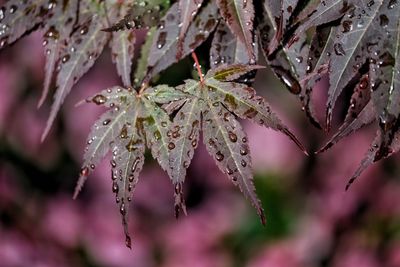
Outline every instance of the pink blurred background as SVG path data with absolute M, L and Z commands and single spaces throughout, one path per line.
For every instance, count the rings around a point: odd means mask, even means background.
M 106 159 L 89 179 L 77 201 L 71 198 L 79 170 L 86 138 L 91 125 L 103 109 L 89 105 L 74 107 L 77 102 L 108 86 L 121 84 L 111 63 L 109 51 L 105 51 L 94 67 L 74 88 L 63 107 L 49 136 L 42 144 L 39 140 L 50 110 L 51 98 L 40 110 L 36 108 L 42 88 L 44 59 L 39 32 L 25 38 L 0 53 L 0 267 L 90 266 L 191 267 L 247 266 L 252 267 L 312 267 L 316 266 L 349 267 L 355 266 L 370 267 L 400 267 L 400 192 L 398 156 L 377 164 L 368 169 L 348 192 L 344 191 L 345 184 L 366 152 L 374 134 L 373 126 L 345 139 L 325 154 L 307 157 L 284 135 L 244 122 L 251 145 L 256 187 L 267 216 L 267 225 L 263 227 L 248 202 L 224 175 L 220 173 L 202 145 L 198 149 L 189 171 L 185 187 L 188 215 L 175 219 L 173 215 L 173 188 L 167 176 L 150 157 L 146 161 L 130 210 L 130 230 L 133 235 L 133 250 L 126 248 L 119 214 L 111 188 L 110 170 Z M 329 136 L 309 124 L 295 96 L 289 94 L 268 71 L 263 70 L 257 77 L 255 86 L 259 93 L 266 97 L 280 116 L 290 127 L 311 152 L 317 150 Z M 316 101 L 321 109 L 325 97 L 326 83 L 318 85 Z M 191 67 L 183 64 L 179 68 Z

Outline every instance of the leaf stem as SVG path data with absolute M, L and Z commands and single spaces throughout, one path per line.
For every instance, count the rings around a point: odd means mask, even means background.
M 198 74 L 200 78 L 200 81 L 203 85 L 204 81 L 204 80 L 200 64 L 199 63 L 197 56 L 195 52 L 192 52 L 191 55 L 192 57 L 195 62 L 195 64 Z

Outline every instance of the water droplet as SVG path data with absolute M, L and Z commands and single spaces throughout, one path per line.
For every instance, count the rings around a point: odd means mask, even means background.
M 135 172 L 136 171 L 138 166 L 140 162 L 140 158 L 138 157 L 137 156 L 133 164 L 131 170 L 133 171 L 131 172 Z M 129 182 L 132 182 L 134 177 L 132 175 L 132 181 Z
M 352 30 L 352 21 L 350 20 L 344 20 L 342 23 L 343 29 L 343 33 L 344 33 L 348 32 Z
M 61 62 L 62 60 L 62 64 L 63 63 L 69 62 L 67 61 L 71 58 L 70 57 L 67 53 L 67 55 L 63 56 Z
M 58 40 L 60 35 L 58 30 L 53 26 L 52 25 L 49 29 L 44 35 L 45 38 L 50 38 L 54 40 Z
M 120 213 L 123 215 L 127 214 L 126 213 L 126 208 L 124 202 L 122 202 L 120 206 Z
M 85 24 L 85 26 L 81 27 L 80 32 L 81 35 L 83 35 L 87 34 L 88 30 L 88 28 Z
M 80 172 L 80 176 L 83 177 L 87 177 L 89 174 L 89 169 L 86 165 L 86 167 L 83 167 Z
M 224 156 L 219 150 L 216 154 L 216 160 L 218 161 L 222 161 L 224 158 Z
M 119 191 L 119 187 L 117 183 L 117 182 L 114 181 L 112 184 L 112 191 L 113 193 L 117 193 Z
M 158 130 L 154 132 L 154 138 L 157 140 L 155 141 L 159 141 L 161 139 L 161 135 L 160 130 L 159 132 Z
M 380 20 L 380 26 L 383 26 L 381 27 L 385 28 L 387 27 L 389 23 L 389 19 L 388 18 L 385 14 L 381 14 L 379 18 Z
M 168 149 L 172 150 L 173 149 L 175 148 L 175 144 L 172 142 L 171 141 L 168 145 Z
M 298 62 L 299 64 L 303 62 L 303 57 L 301 56 L 300 56 L 296 57 L 297 64 Z
M 116 164 L 115 160 L 111 160 L 110 163 L 113 168 L 117 167 L 116 166 Z
M 388 9 L 392 9 L 396 6 L 394 5 L 397 5 L 397 0 L 390 0 L 388 4 Z
M 234 173 L 233 170 L 228 167 L 226 168 L 226 172 L 228 175 L 232 175 Z
M 229 136 L 229 140 L 230 138 L 231 142 L 237 142 L 237 135 L 234 133 L 230 131 L 228 134 Z
M 247 166 L 247 164 L 245 160 L 242 160 L 241 163 L 242 166 L 245 167 Z
M 105 126 L 109 124 L 111 121 L 111 119 L 107 119 L 105 120 L 104 120 L 102 124 Z
M 6 11 L 5 7 L 1 7 L 0 10 L 0 22 L 2 22 L 2 21 L 5 17 L 5 11 Z
M 160 32 L 160 33 L 157 40 L 157 48 L 159 49 L 163 48 L 166 42 L 167 32 Z
M 15 13 L 17 11 L 18 7 L 15 5 L 11 5 L 9 12 L 11 14 Z
M 248 154 L 248 149 L 246 147 L 242 147 L 240 150 L 240 154 L 243 155 L 243 156 Z
M 336 55 L 342 56 L 346 54 L 341 43 L 335 43 L 334 46 L 334 50 Z
M 94 96 L 92 100 L 95 104 L 100 105 L 104 104 L 106 101 L 107 99 L 108 98 L 103 95 L 99 94 L 95 96 Z

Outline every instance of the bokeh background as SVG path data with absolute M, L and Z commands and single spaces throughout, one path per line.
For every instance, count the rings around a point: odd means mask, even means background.
M 372 125 L 347 138 L 322 155 L 306 157 L 290 140 L 281 134 L 244 122 L 250 141 L 257 192 L 267 215 L 267 226 L 262 226 L 255 212 L 239 191 L 217 168 L 202 144 L 198 147 L 185 184 L 185 193 L 189 214 L 176 220 L 173 214 L 173 188 L 167 176 L 150 157 L 146 161 L 130 210 L 130 230 L 133 236 L 133 250 L 126 249 L 120 215 L 112 192 L 108 159 L 103 162 L 88 180 L 78 199 L 72 201 L 72 195 L 79 171 L 86 138 L 90 128 L 102 109 L 91 105 L 75 106 L 77 102 L 108 86 L 120 84 L 108 51 L 103 54 L 94 67 L 74 88 L 63 107 L 49 136 L 43 144 L 39 141 L 50 109 L 51 99 L 40 109 L 36 108 L 43 82 L 44 59 L 40 32 L 24 38 L 13 46 L 0 52 L 0 267 L 101 266 L 168 267 L 223 267 L 227 266 L 270 267 L 312 267 L 316 266 L 349 267 L 400 267 L 400 202 L 399 157 L 395 156 L 369 168 L 348 192 L 344 191 L 345 184 L 366 152 L 375 130 Z M 327 134 L 314 128 L 307 120 L 295 96 L 289 94 L 268 70 L 261 70 L 257 76 L 255 86 L 259 93 L 265 96 L 282 119 L 291 128 L 310 151 L 316 151 L 332 133 Z M 176 84 L 191 73 L 192 63 L 189 58 L 171 69 L 162 82 Z M 327 86 L 323 81 L 316 89 L 316 102 L 321 114 Z M 344 114 L 339 105 L 335 128 Z

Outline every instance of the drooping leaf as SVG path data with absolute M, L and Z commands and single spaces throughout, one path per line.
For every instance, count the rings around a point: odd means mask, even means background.
M 73 33 L 67 47 L 63 51 L 58 67 L 58 72 L 56 82 L 57 87 L 50 115 L 45 129 L 42 136 L 42 140 L 45 138 L 49 131 L 62 104 L 74 85 L 93 65 L 95 60 L 99 57 L 109 38 L 109 34 L 102 31 L 107 22 L 104 16 L 89 14 L 86 21 Z
M 148 67 L 148 59 L 150 55 L 150 51 L 153 41 L 156 30 L 156 29 L 157 28 L 153 27 L 146 33 L 146 39 L 144 43 L 141 47 L 140 57 L 139 58 L 136 63 L 136 67 L 134 77 L 134 83 L 136 87 L 140 87 L 141 84 L 146 75 Z
M 100 117 L 95 123 L 87 140 L 87 145 L 84 156 L 84 161 L 80 177 L 73 197 L 76 198 L 90 172 L 95 169 L 96 165 L 100 162 L 109 151 L 111 142 L 118 137 L 121 137 L 121 131 L 129 118 L 127 106 L 136 106 L 135 95 L 134 91 L 130 91 L 131 99 L 129 100 L 134 102 L 125 104 L 121 101 L 121 105 L 115 106 Z M 94 97 L 94 99 L 99 96 L 100 94 Z
M 203 135 L 203 141 L 209 153 L 214 159 L 220 170 L 229 176 L 234 184 L 239 187 L 242 192 L 250 201 L 257 211 L 263 224 L 265 224 L 265 216 L 260 202 L 255 192 L 255 188 L 252 179 L 251 160 L 247 137 L 240 124 L 228 110 L 223 107 L 221 103 L 208 101 L 206 104 L 206 108 L 203 112 L 203 119 L 202 123 Z
M 248 119 L 258 124 L 281 132 L 290 137 L 301 150 L 306 153 L 306 150 L 293 134 L 288 129 L 271 110 L 271 109 L 267 102 L 261 97 L 256 95 L 256 93 L 254 89 L 244 84 L 240 84 L 232 82 L 221 82 L 211 77 L 205 80 L 208 87 L 212 89 L 210 95 L 216 99 L 219 99 L 231 112 L 244 119 Z
M 337 132 L 327 143 L 324 147 L 320 149 L 317 153 L 320 153 L 328 149 L 338 142 L 341 139 L 349 135 L 364 126 L 369 124 L 375 120 L 375 110 L 372 101 L 371 101 L 369 77 L 366 73 L 361 79 L 359 84 L 356 87 L 350 101 L 350 105 L 345 119 L 339 130 Z
M 39 108 L 43 104 L 48 94 L 54 71 L 57 63 L 60 59 L 62 47 L 67 45 L 69 37 L 72 32 L 74 26 L 76 13 L 78 6 L 78 1 L 74 0 L 70 0 L 65 5 L 60 3 L 54 2 L 52 5 L 53 14 L 45 25 L 44 30 L 43 43 L 45 50 L 46 61 L 45 70 L 45 79 L 42 94 L 38 104 Z
M 145 141 L 143 137 L 136 127 L 137 120 L 140 110 L 136 109 L 130 109 L 129 116 L 129 122 L 123 126 L 127 134 L 115 139 L 112 151 L 113 156 L 111 161 L 112 171 L 112 181 L 113 179 L 112 189 L 116 196 L 116 201 L 119 207 L 122 218 L 122 222 L 124 229 L 127 247 L 131 248 L 131 238 L 128 229 L 128 221 L 129 205 L 132 200 L 134 189 L 136 185 L 145 160 L 144 156 L 145 150 Z
M 247 50 L 249 58 L 255 59 L 255 55 L 253 43 L 254 42 L 253 33 L 254 11 L 253 0 L 216 0 L 222 16 L 234 35 L 244 44 Z
M 319 51 L 320 44 L 317 45 L 314 39 L 309 46 L 305 34 L 289 47 L 284 43 L 283 37 L 286 26 L 283 25 L 283 17 L 286 25 L 290 15 L 294 11 L 293 1 L 288 1 L 277 2 L 279 1 L 264 0 L 262 8 L 262 18 L 258 23 L 258 31 L 261 49 L 268 63 L 271 67 L 275 74 L 286 86 L 290 92 L 298 96 L 302 104 L 304 110 L 311 123 L 318 128 L 321 128 L 313 110 L 311 103 L 311 97 L 314 84 L 304 82 L 310 80 L 305 75 L 313 71 L 310 60 L 319 59 L 313 55 L 312 48 L 317 47 L 315 52 Z M 288 12 L 288 7 L 292 12 Z
M 220 65 L 243 64 L 253 64 L 257 61 L 258 55 L 258 43 L 256 40 L 254 43 L 254 58 L 250 58 L 244 43 L 239 40 L 236 36 L 231 33 L 229 29 L 224 22 L 220 22 L 214 35 L 210 51 L 210 65 L 212 69 Z
M 179 4 L 178 9 L 179 7 L 180 23 L 180 32 L 179 37 L 182 42 L 189 26 L 196 15 L 202 4 L 204 0 L 179 0 Z
M 86 100 L 86 101 L 109 108 L 94 125 L 88 137 L 83 166 L 74 195 L 74 199 L 81 189 L 86 179 L 90 173 L 109 151 L 113 152 L 111 163 L 112 169 L 113 191 L 116 195 L 116 201 L 119 206 L 126 239 L 126 246 L 131 247 L 131 239 L 128 229 L 128 211 L 134 188 L 138 180 L 139 174 L 143 167 L 145 146 L 151 150 L 153 156 L 159 163 L 161 167 L 169 173 L 170 150 L 174 148 L 169 140 L 169 134 L 171 121 L 169 116 L 159 105 L 173 101 L 179 98 L 187 97 L 188 95 L 171 87 L 162 85 L 155 87 L 149 87 L 138 93 L 130 87 L 126 89 L 117 86 L 102 91 Z M 176 204 L 185 211 L 182 193 L 182 183 L 175 183 Z
M 57 4 L 56 2 L 48 4 L 48 0 L 28 0 L 24 1 L 9 1 L 0 7 L 0 49 L 1 49 L 8 45 L 13 43 L 22 36 L 41 24 L 53 11 Z
M 111 47 L 112 59 L 117 68 L 117 71 L 123 82 L 124 86 L 128 87 L 132 85 L 132 80 L 131 76 L 132 68 L 132 62 L 134 54 L 134 48 L 136 40 L 136 36 L 134 31 L 129 30 L 114 32 L 112 34 Z M 119 17 L 122 12 L 126 11 L 127 7 L 126 5 L 121 5 L 117 4 L 112 7 L 111 15 L 113 15 L 110 19 L 115 19 Z
M 161 20 L 154 36 L 152 45 L 150 49 L 148 61 L 148 79 L 189 54 L 206 40 L 208 36 L 212 33 L 218 22 L 217 17 L 217 9 L 214 2 L 211 2 L 203 8 L 202 8 L 195 18 L 194 22 L 190 24 L 182 44 L 181 46 L 178 45 L 180 28 L 176 26 L 179 24 L 179 16 L 177 16 L 179 7 L 177 3 L 172 6 Z

